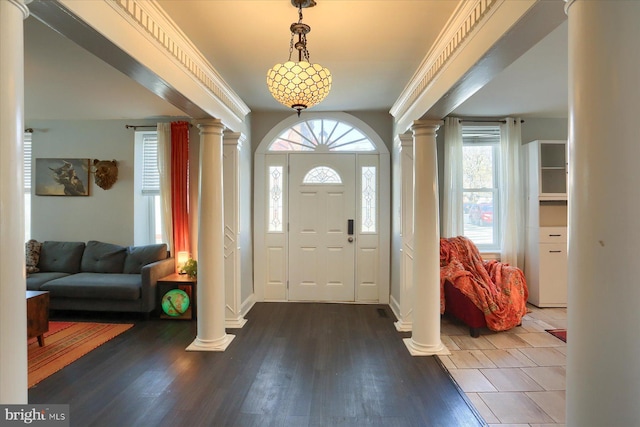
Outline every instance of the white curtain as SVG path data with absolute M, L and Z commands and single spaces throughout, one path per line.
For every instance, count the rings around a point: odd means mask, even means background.
M 445 118 L 444 133 L 445 139 L 444 162 L 443 210 L 442 219 L 442 229 L 443 237 L 454 237 L 463 234 L 464 228 L 463 222 L 464 218 L 463 205 L 463 150 L 462 127 L 458 118 L 450 117 Z
M 524 266 L 525 230 L 524 205 L 525 201 L 523 171 L 527 170 L 521 165 L 521 118 L 506 118 L 505 123 L 501 125 L 501 154 L 502 158 L 500 162 L 500 213 L 502 220 L 503 229 L 501 247 L 501 261 L 520 268 Z
M 173 235 L 172 216 L 171 203 L 172 205 L 171 195 L 171 123 L 157 123 L 157 130 L 158 152 L 158 168 L 160 180 L 160 198 L 163 240 L 168 243 L 168 247 L 173 257 L 178 257 L 174 252 Z

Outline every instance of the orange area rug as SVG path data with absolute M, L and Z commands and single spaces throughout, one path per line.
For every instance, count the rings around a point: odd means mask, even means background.
M 44 379 L 108 341 L 131 328 L 134 324 L 117 324 L 73 322 L 50 322 L 48 331 L 44 336 L 45 345 L 40 347 L 35 338 L 28 341 L 28 388 L 32 387 Z

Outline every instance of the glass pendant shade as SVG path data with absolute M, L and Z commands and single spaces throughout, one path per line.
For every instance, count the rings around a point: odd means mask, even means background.
M 283 64 L 277 64 L 267 72 L 267 86 L 272 95 L 277 101 L 286 106 L 297 110 L 298 114 L 304 109 L 313 107 L 322 101 L 328 94 L 331 88 L 332 78 L 330 71 L 318 64 L 311 64 L 305 61 L 296 62 L 288 61 Z
M 311 30 L 310 26 L 302 22 L 302 8 L 316 6 L 315 0 L 291 0 L 292 4 L 298 8 L 299 19 L 297 23 L 292 23 L 290 27 L 291 36 L 289 56 L 289 60 L 283 64 L 277 64 L 267 71 L 267 88 L 276 100 L 287 107 L 297 110 L 298 116 L 302 110 L 312 107 L 323 101 L 331 89 L 332 77 L 329 70 L 318 64 L 310 63 L 306 36 Z M 298 61 L 294 63 L 291 59 L 294 47 L 298 54 Z M 297 43 L 293 41 L 297 35 Z

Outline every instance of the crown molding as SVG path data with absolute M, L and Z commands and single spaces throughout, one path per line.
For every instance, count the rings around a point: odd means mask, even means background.
M 180 67 L 206 90 L 228 108 L 238 119 L 242 120 L 250 111 L 249 107 L 243 102 L 177 25 L 155 0 L 117 0 L 113 1 L 104 0 L 111 6 L 125 19 L 158 47 Z
M 410 108 L 429 87 L 453 57 L 464 48 L 470 36 L 491 14 L 496 5 L 502 3 L 503 0 L 474 0 L 460 2 L 445 26 L 438 38 L 401 94 L 390 110 L 390 114 L 397 118 L 404 116 Z

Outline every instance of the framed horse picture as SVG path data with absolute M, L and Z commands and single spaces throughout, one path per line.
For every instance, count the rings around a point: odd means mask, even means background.
M 89 196 L 89 191 L 90 159 L 45 158 L 38 158 L 35 162 L 35 194 L 41 196 Z

